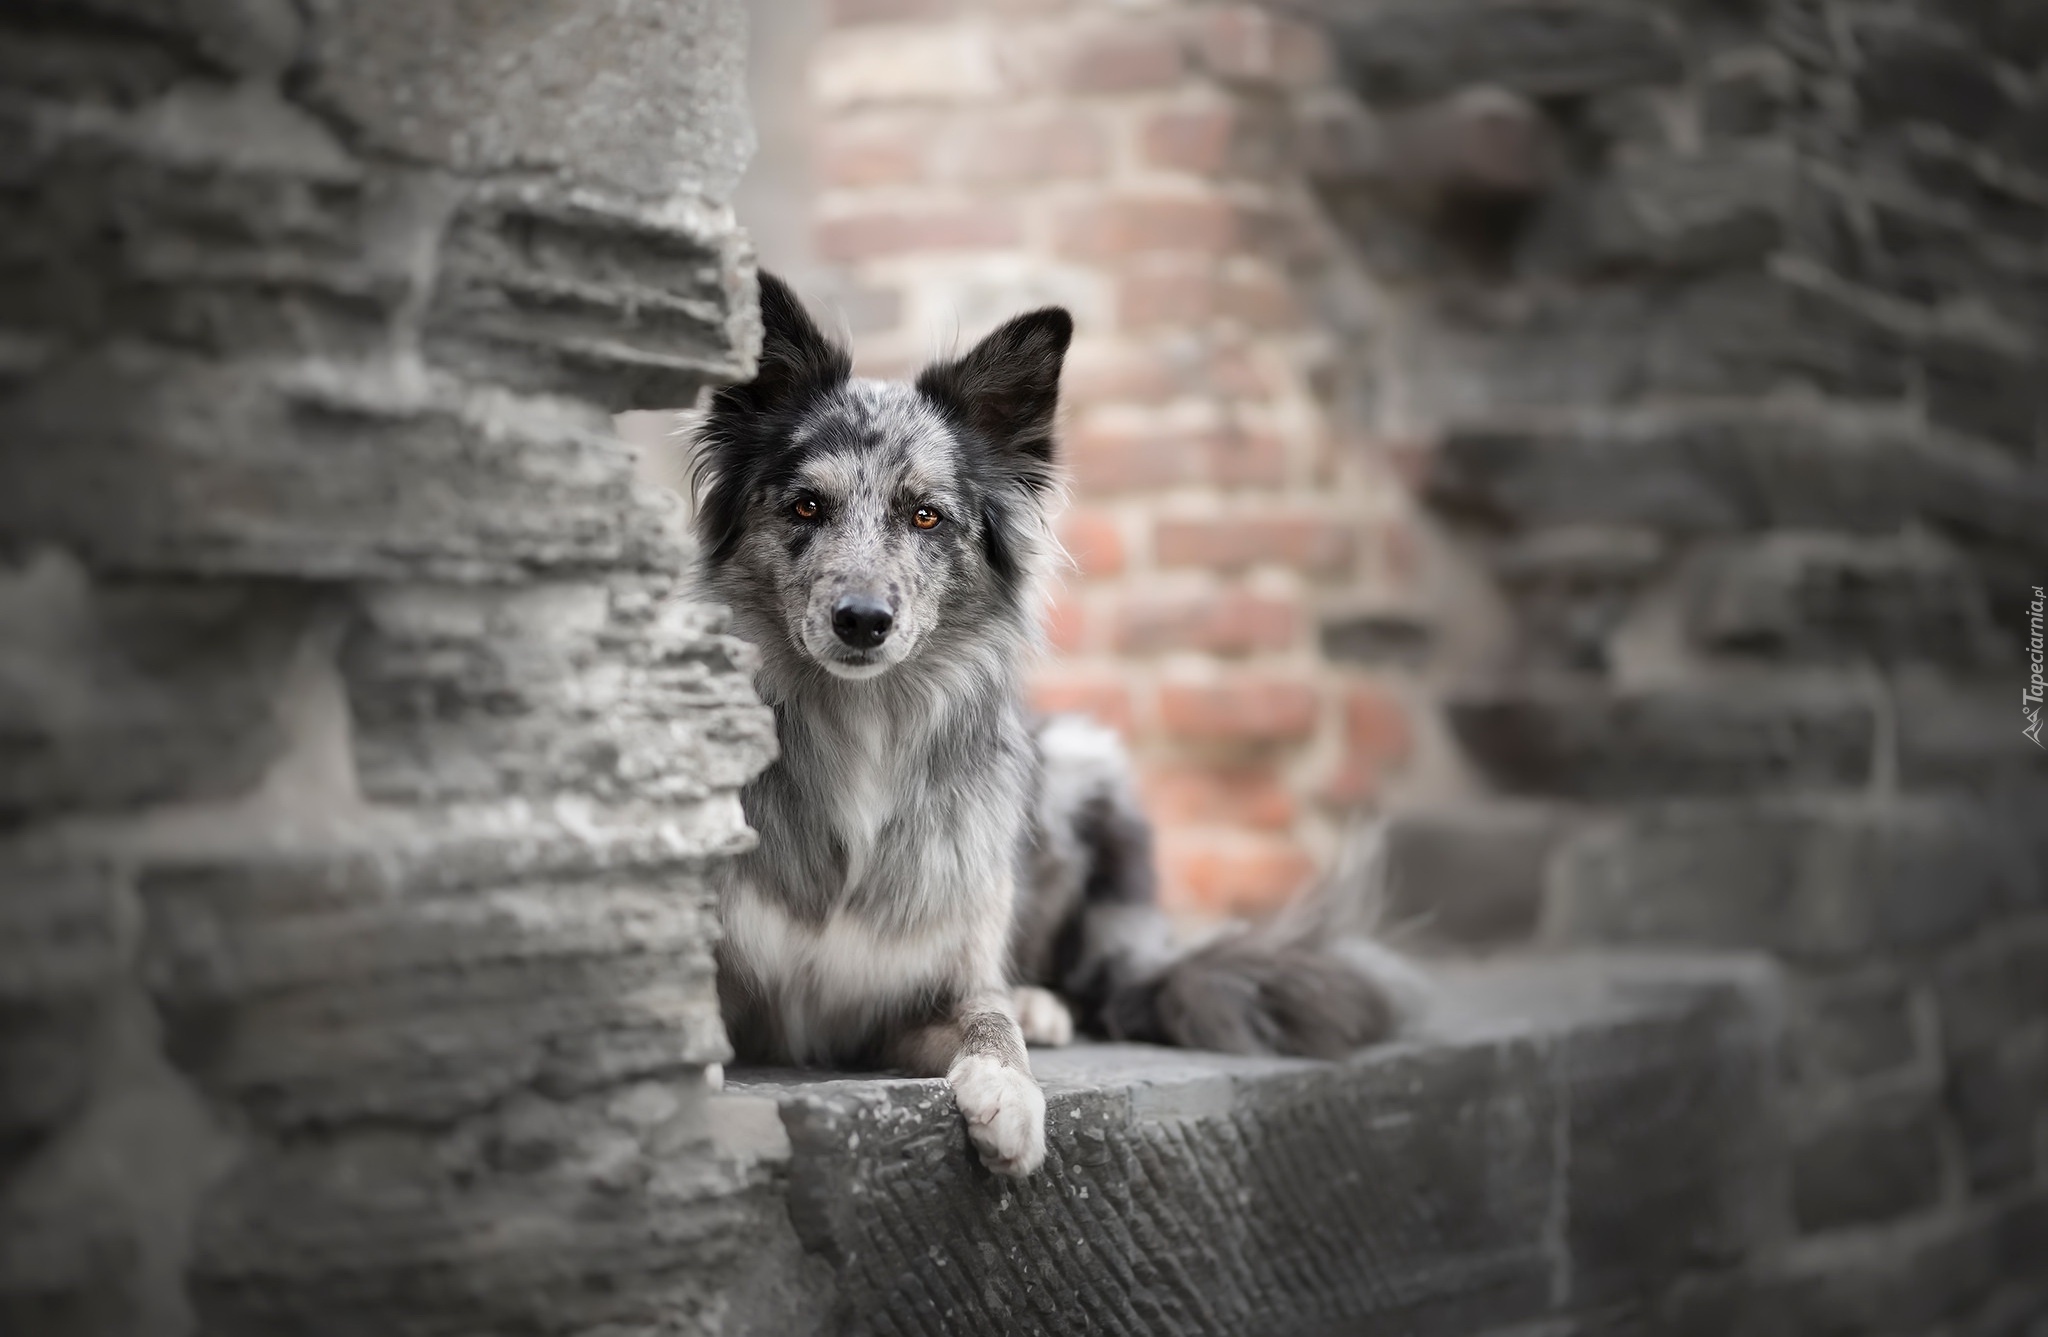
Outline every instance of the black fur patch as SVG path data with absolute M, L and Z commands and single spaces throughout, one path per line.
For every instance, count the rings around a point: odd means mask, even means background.
M 811 404 L 851 378 L 850 354 L 826 338 L 808 316 L 792 289 L 765 271 L 759 277 L 764 339 L 754 380 L 722 389 L 714 396 L 707 420 L 700 432 L 699 478 L 709 484 L 699 489 L 698 533 L 713 564 L 728 559 L 743 535 L 748 498 L 793 474 L 795 463 L 775 446 L 788 438 Z

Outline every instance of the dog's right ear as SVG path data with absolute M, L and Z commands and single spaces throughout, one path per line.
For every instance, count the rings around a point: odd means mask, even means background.
M 812 400 L 849 380 L 852 362 L 847 351 L 828 340 L 811 320 L 793 291 L 773 274 L 758 274 L 763 337 L 755 378 L 744 384 L 724 387 L 713 396 L 709 413 L 698 432 L 698 451 L 693 469 L 693 486 L 698 502 L 696 525 L 710 561 L 717 565 L 732 554 L 742 533 L 746 500 L 776 453 L 776 443 L 793 425 L 792 421 Z
M 823 335 L 787 284 L 764 270 L 759 275 L 760 305 L 763 323 L 763 339 L 755 379 L 733 390 L 744 396 L 745 407 L 758 413 L 794 407 L 809 397 L 848 380 L 851 370 L 850 355 Z

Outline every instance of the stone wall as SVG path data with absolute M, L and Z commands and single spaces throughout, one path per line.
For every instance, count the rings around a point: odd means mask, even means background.
M 1447 543 L 1507 613 L 1485 644 L 1449 629 L 1432 674 L 1443 717 L 1477 783 L 1473 797 L 1399 817 L 1396 910 L 1453 945 L 1689 945 L 1770 950 L 1788 973 L 1787 1108 L 1794 1243 L 1766 1269 L 1705 1302 L 1708 1327 L 1742 1332 L 2017 1331 L 2048 1310 L 2039 1264 L 2048 1154 L 2048 755 L 2022 736 L 2028 608 L 2048 569 L 2048 22 L 2034 5 L 1411 3 L 1324 7 L 1352 103 L 1329 121 L 1353 147 L 1314 165 L 1357 255 L 1399 300 L 1394 377 L 1430 421 L 1424 492 Z M 1389 168 L 1388 144 L 1483 98 L 1524 127 L 1489 179 L 1418 193 Z
M 758 1163 L 721 1152 L 706 1108 L 725 1047 L 713 990 L 705 864 L 748 838 L 734 793 L 774 744 L 722 615 L 671 594 L 685 556 L 672 502 L 640 485 L 610 411 L 690 404 L 701 387 L 746 376 L 758 337 L 751 257 L 725 203 L 750 149 L 734 3 L 90 3 L 12 5 L 0 26 L 0 643 L 0 1328 L 14 1334 L 715 1331 L 770 1189 Z

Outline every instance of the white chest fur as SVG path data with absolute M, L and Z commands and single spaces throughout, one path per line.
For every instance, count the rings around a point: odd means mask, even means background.
M 772 999 L 790 1057 L 798 1062 L 829 1061 L 845 1042 L 866 1032 L 873 1022 L 911 996 L 957 979 L 969 950 L 970 925 L 947 921 L 913 933 L 883 932 L 856 916 L 838 911 L 820 924 L 800 922 L 744 884 L 726 894 L 724 908 L 727 948 Z

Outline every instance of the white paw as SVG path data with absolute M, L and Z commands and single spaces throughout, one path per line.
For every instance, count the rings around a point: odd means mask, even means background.
M 993 1172 L 1020 1177 L 1029 1175 L 1042 1164 L 1045 1153 L 1045 1100 L 1039 1085 L 1029 1073 L 984 1055 L 965 1055 L 956 1060 L 947 1074 L 971 1139 L 985 1166 Z
M 1071 1043 L 1075 1031 L 1071 1012 L 1059 997 L 1047 990 L 1031 986 L 1020 986 L 1013 991 L 1013 1006 L 1026 1044 L 1057 1047 Z

